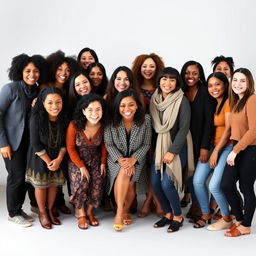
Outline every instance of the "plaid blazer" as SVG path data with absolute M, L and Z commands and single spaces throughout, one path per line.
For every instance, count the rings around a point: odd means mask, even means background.
M 111 125 L 105 128 L 104 135 L 104 139 L 105 143 L 108 153 L 107 163 L 108 169 L 107 173 L 108 181 L 108 192 L 110 193 L 112 187 L 115 179 L 121 167 L 117 160 L 122 157 L 133 157 L 137 159 L 137 163 L 135 165 L 135 173 L 132 178 L 132 181 L 139 182 L 143 186 L 144 184 L 146 187 L 146 179 L 145 166 L 146 156 L 147 152 L 150 147 L 151 143 L 151 132 L 152 132 L 150 115 L 146 114 L 144 123 L 140 126 L 134 124 L 131 130 L 129 143 L 127 142 L 126 131 L 122 122 L 118 127 L 114 127 Z M 143 191 L 141 186 L 141 189 L 137 189 L 137 191 Z

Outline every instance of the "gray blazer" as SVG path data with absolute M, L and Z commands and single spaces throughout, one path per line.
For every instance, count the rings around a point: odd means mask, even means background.
M 135 173 L 132 178 L 132 181 L 138 182 L 140 186 L 137 186 L 137 192 L 145 193 L 147 185 L 146 180 L 145 166 L 146 156 L 147 152 L 150 147 L 151 143 L 151 122 L 150 115 L 146 114 L 144 123 L 140 127 L 134 124 L 131 130 L 129 145 L 128 148 L 126 137 L 126 132 L 123 123 L 117 127 L 109 126 L 105 128 L 104 135 L 104 140 L 108 153 L 107 161 L 108 169 L 107 173 L 108 181 L 108 192 L 110 193 L 115 179 L 121 167 L 118 161 L 119 158 L 128 156 L 136 158 L 138 160 L 135 166 Z
M 0 148 L 5 146 L 10 145 L 13 151 L 17 150 L 20 144 L 24 130 L 25 126 L 26 110 L 26 97 L 21 85 L 22 81 L 17 81 L 4 85 L 0 90 Z

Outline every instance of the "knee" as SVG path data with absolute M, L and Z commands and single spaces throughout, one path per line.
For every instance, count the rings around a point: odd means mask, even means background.
M 164 191 L 172 190 L 175 189 L 173 181 L 168 177 L 168 178 L 166 177 L 164 178 L 163 178 L 161 182 L 161 186 Z
M 198 175 L 194 175 L 193 182 L 194 189 L 204 187 L 204 182 L 202 178 Z
M 209 185 L 209 191 L 213 194 L 220 192 L 220 183 L 218 183 L 210 182 Z

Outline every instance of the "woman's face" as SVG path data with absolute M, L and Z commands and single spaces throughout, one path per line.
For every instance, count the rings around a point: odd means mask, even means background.
M 233 76 L 233 78 L 231 82 L 232 89 L 235 94 L 237 94 L 240 99 L 243 97 L 248 87 L 247 80 L 246 76 L 244 74 L 240 72 L 236 72 Z
M 40 76 L 40 72 L 38 68 L 34 65 L 35 64 L 31 62 L 23 69 L 22 74 L 23 80 L 27 85 L 31 87 L 32 86 L 37 82 Z
M 84 115 L 89 123 L 92 124 L 97 124 L 101 119 L 103 114 L 103 110 L 100 102 L 98 101 L 94 101 L 89 104 L 88 107 L 82 110 Z
M 220 72 L 225 74 L 227 78 L 230 78 L 231 76 L 231 71 L 229 65 L 228 66 L 227 62 L 223 61 L 221 61 L 216 67 L 214 71 L 215 72 Z
M 189 66 L 188 66 L 185 72 L 185 83 L 190 87 L 197 86 L 198 83 L 200 78 L 200 73 L 198 67 L 195 65 L 191 65 Z
M 58 94 L 54 93 L 50 94 L 48 94 L 45 99 L 43 103 L 44 107 L 48 114 L 50 120 L 53 121 L 57 120 L 58 114 L 61 112 L 63 105 L 62 97 Z
M 83 75 L 81 74 L 75 78 L 74 83 L 74 88 L 77 94 L 81 96 L 88 94 L 91 92 L 91 86 L 89 80 Z
M 122 99 L 119 106 L 119 112 L 121 116 L 122 116 L 124 120 L 127 120 L 132 121 L 136 112 L 137 108 L 138 107 L 136 102 L 133 97 L 129 96 Z
M 103 74 L 101 70 L 98 66 L 96 66 L 92 68 L 90 72 L 89 77 L 90 77 L 92 81 L 94 86 L 99 86 L 101 83 L 103 79 Z
M 94 58 L 89 51 L 84 51 L 86 52 L 83 52 L 80 59 L 80 63 L 83 69 L 87 69 L 88 65 L 95 62 L 95 59 Z
M 126 72 L 122 70 L 120 71 L 116 74 L 116 77 L 114 81 L 114 86 L 118 92 L 120 92 L 126 90 L 130 87 L 130 81 L 128 77 Z
M 70 76 L 70 69 L 67 63 L 68 62 L 63 62 L 57 69 L 55 76 L 56 81 L 60 84 L 62 84 L 66 83 Z
M 141 75 L 142 75 L 144 79 L 148 80 L 152 79 L 155 75 L 156 71 L 156 64 L 152 58 L 147 58 L 143 63 L 141 67 Z
M 223 97 L 225 90 L 225 86 L 224 82 L 219 79 L 215 77 L 211 77 L 208 81 L 208 91 L 211 96 L 216 99 L 221 98 Z
M 172 92 L 176 89 L 177 80 L 174 78 L 170 77 L 170 75 L 167 75 L 163 76 L 160 80 L 159 85 L 162 91 L 162 94 L 163 98 L 166 98 L 167 95 Z

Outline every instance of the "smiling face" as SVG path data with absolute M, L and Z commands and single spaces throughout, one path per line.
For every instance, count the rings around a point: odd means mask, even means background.
M 43 103 L 44 107 L 48 114 L 49 120 L 54 121 L 56 121 L 59 113 L 61 112 L 63 104 L 62 98 L 59 94 L 53 93 L 52 94 L 48 94 L 45 99 Z
M 95 59 L 94 58 L 89 51 L 85 51 L 81 56 L 80 61 L 80 63 L 83 69 L 87 69 L 88 65 L 95 62 Z
M 221 61 L 216 67 L 214 71 L 215 72 L 220 72 L 225 74 L 227 78 L 230 78 L 231 74 L 231 71 L 229 65 L 228 66 L 227 62 L 223 61 Z
M 138 107 L 136 101 L 130 96 L 122 99 L 119 106 L 119 112 L 121 116 L 122 116 L 124 120 L 131 121 L 134 119 L 134 116 Z
M 96 101 L 89 103 L 88 107 L 82 110 L 84 115 L 89 123 L 93 125 L 97 124 L 100 120 L 102 118 L 103 112 L 102 107 L 100 103 L 101 102 Z
M 98 66 L 96 66 L 92 68 L 89 75 L 92 81 L 94 86 L 99 86 L 101 83 L 103 79 L 103 74 L 101 70 Z
M 187 67 L 185 74 L 185 83 L 190 87 L 197 86 L 200 78 L 200 73 L 198 67 L 195 65 L 191 65 Z
M 22 73 L 23 81 L 30 87 L 34 85 L 38 80 L 40 76 L 40 72 L 38 68 L 34 65 L 35 64 L 31 62 L 23 69 Z
M 153 78 L 155 74 L 156 70 L 156 64 L 152 58 L 147 58 L 143 63 L 141 67 L 141 75 L 142 75 L 144 79 L 149 80 Z
M 237 94 L 240 99 L 243 97 L 248 87 L 247 83 L 247 79 L 245 75 L 244 74 L 240 72 L 236 72 L 233 76 L 233 78 L 231 82 L 232 89 L 235 94 Z
M 208 82 L 208 91 L 211 96 L 216 99 L 220 99 L 224 97 L 223 96 L 225 91 L 225 86 L 224 82 L 219 79 L 215 77 L 211 77 Z
M 126 90 L 130 87 L 130 82 L 126 72 L 122 70 L 118 72 L 114 81 L 114 86 L 118 92 L 120 92 Z
M 91 86 L 89 80 L 83 75 L 81 74 L 75 78 L 74 84 L 74 88 L 77 94 L 81 96 L 88 94 L 91 92 Z
M 177 80 L 174 78 L 170 77 L 170 75 L 167 75 L 163 76 L 160 80 L 159 85 L 162 91 L 162 94 L 163 98 L 166 98 L 167 95 L 172 92 L 176 89 Z
M 61 64 L 57 69 L 55 76 L 56 81 L 60 84 L 62 84 L 66 83 L 70 76 L 70 69 L 67 63 L 65 62 Z

